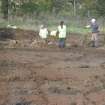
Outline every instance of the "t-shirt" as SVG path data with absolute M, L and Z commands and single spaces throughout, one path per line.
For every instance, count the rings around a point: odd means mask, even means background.
M 58 26 L 59 38 L 66 38 L 66 25 L 62 25 L 64 26 L 62 28 L 60 25 Z
M 39 35 L 42 39 L 46 39 L 48 35 L 48 31 L 47 28 L 42 28 L 41 30 L 40 28 Z
M 99 26 L 95 23 L 93 24 L 91 24 L 92 32 L 92 33 L 96 33 L 99 32 Z

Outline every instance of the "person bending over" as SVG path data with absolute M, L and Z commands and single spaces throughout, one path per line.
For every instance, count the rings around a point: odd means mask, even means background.
M 39 35 L 41 39 L 42 38 L 47 44 L 48 31 L 48 29 L 43 25 L 42 24 L 39 31 Z

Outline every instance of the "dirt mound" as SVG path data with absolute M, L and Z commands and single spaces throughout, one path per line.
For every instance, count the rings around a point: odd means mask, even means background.
M 0 28 L 0 40 L 13 39 L 14 38 L 14 34 L 12 29 Z
M 37 31 L 27 30 L 17 29 L 7 28 L 3 28 L 1 29 L 0 30 L 0 47 L 9 48 L 25 48 L 23 47 L 30 48 L 35 48 L 50 47 L 54 48 L 58 46 L 58 39 L 57 37 L 53 38 L 55 37 L 51 37 L 49 36 L 47 41 L 48 41 L 47 45 L 39 36 Z M 86 47 L 91 46 L 90 40 L 91 36 L 91 33 L 85 34 L 85 35 L 74 33 L 69 33 L 67 36 L 66 42 L 66 46 L 69 47 L 81 47 L 79 46 Z M 105 35 L 104 34 L 100 34 L 99 45 L 102 46 L 104 45 L 104 41 L 105 37 L 104 39 Z
M 38 36 L 38 32 L 27 30 L 18 29 L 6 28 L 1 28 L 0 31 L 0 37 L 1 41 L 3 39 L 11 39 L 18 40 L 31 39 L 39 37 Z
M 0 31 L 0 47 L 5 48 L 21 48 L 22 46 L 22 48 L 26 47 L 30 47 L 30 45 L 34 40 L 38 40 L 39 39 L 38 32 L 29 30 L 16 29 L 8 28 L 1 28 Z

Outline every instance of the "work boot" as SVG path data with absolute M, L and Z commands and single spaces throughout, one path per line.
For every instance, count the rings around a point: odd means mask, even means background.
M 95 41 L 91 41 L 91 47 L 95 47 Z

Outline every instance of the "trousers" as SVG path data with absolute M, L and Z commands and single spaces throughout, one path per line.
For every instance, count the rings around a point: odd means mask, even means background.
M 98 47 L 98 43 L 99 45 L 98 41 L 99 43 L 98 33 L 92 33 L 91 41 L 93 42 L 93 46 L 96 47 Z
M 59 38 L 59 46 L 60 48 L 64 48 L 65 46 L 65 38 Z

